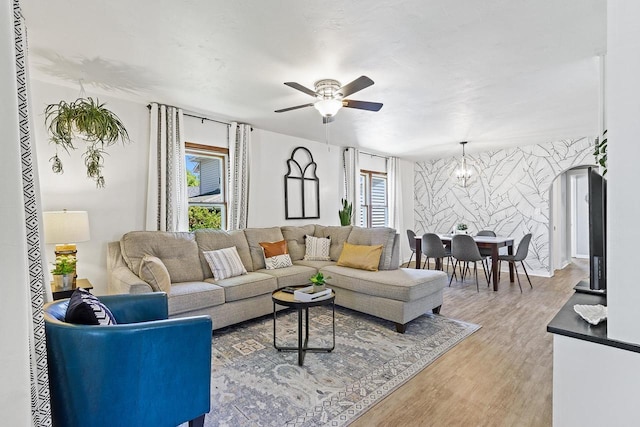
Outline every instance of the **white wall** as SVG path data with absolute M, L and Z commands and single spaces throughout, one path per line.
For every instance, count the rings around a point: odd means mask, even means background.
M 254 128 L 251 137 L 251 158 L 250 193 L 248 227 L 262 227 L 316 223 L 326 225 L 340 225 L 337 211 L 341 208 L 340 203 L 342 196 L 343 179 L 342 170 L 342 149 L 339 147 L 275 133 Z M 284 183 L 284 177 L 288 170 L 286 162 L 291 156 L 293 150 L 300 146 L 306 147 L 311 153 L 317 165 L 316 173 L 319 179 L 320 189 L 320 219 L 285 220 Z
M 637 263 L 637 243 L 640 239 L 640 227 L 636 226 L 640 212 L 640 198 L 638 194 L 638 160 L 640 156 L 640 97 L 640 54 L 640 28 L 636 19 L 640 14 L 640 2 L 612 0 L 608 3 L 607 30 L 608 43 L 607 66 L 607 89 L 608 157 L 608 199 L 607 206 L 608 240 L 607 244 L 608 318 L 608 330 L 609 338 L 640 344 L 640 287 L 634 274 L 629 274 L 629 267 Z
M 0 91 L 2 98 L 0 105 L 0 126 L 2 130 L 0 166 L 0 222 L 2 229 L 0 236 L 0 269 L 3 273 L 0 319 L 0 340 L 1 344 L 0 357 L 0 414 L 2 414 L 2 424 L 8 426 L 31 426 L 31 413 L 29 367 L 29 331 L 32 322 L 31 318 L 29 284 L 27 273 L 24 206 L 22 196 L 22 184 L 18 119 L 18 113 L 14 40 L 13 35 L 13 8 L 11 2 L 3 2 L 0 9 Z
M 589 254 L 589 235 L 588 190 L 587 169 L 576 170 L 568 173 L 572 183 L 571 186 L 572 191 L 571 195 L 572 205 L 571 227 L 574 234 L 574 239 L 571 250 L 573 256 L 581 258 L 588 258 Z
M 185 141 L 205 145 L 210 145 L 220 147 L 228 148 L 228 125 L 209 120 L 205 120 L 184 115 L 183 120 L 184 118 L 184 135 Z
M 58 151 L 64 166 L 64 173 L 60 175 L 52 172 L 49 159 L 55 152 L 54 146 L 49 143 L 44 122 L 44 110 L 47 104 L 73 100 L 79 96 L 78 90 L 32 80 L 32 109 L 34 117 L 34 134 L 36 142 L 43 211 L 68 209 L 88 211 L 90 225 L 91 241 L 78 243 L 78 275 L 91 281 L 98 295 L 107 293 L 106 260 L 106 242 L 118 240 L 125 232 L 144 229 L 148 160 L 149 114 L 145 104 L 139 104 L 105 96 L 98 97 L 108 108 L 119 116 L 128 131 L 131 142 L 125 146 L 118 144 L 107 149 L 109 154 L 105 157 L 104 174 L 106 185 L 103 189 L 96 188 L 94 181 L 87 178 L 82 156 L 83 146 L 68 155 L 63 151 Z M 49 266 L 54 259 L 53 245 L 46 245 L 46 254 Z M 85 87 L 87 96 L 95 96 L 89 87 Z

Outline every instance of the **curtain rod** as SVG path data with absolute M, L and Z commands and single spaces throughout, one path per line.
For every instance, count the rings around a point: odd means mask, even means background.
M 387 160 L 385 159 L 389 159 L 389 156 L 384 156 L 376 154 L 360 151 L 361 155 L 362 154 L 368 155 L 373 157 L 377 157 Z
M 199 116 L 193 114 L 185 113 L 183 110 L 183 116 L 186 116 L 198 119 L 200 119 L 202 122 L 206 120 L 222 124 L 229 126 L 232 124 L 228 122 L 227 122 Z M 151 104 L 148 104 L 147 107 L 150 111 L 151 107 Z M 172 106 L 170 107 L 177 108 L 181 108 L 179 107 Z M 162 105 L 169 106 L 171 105 L 163 104 Z

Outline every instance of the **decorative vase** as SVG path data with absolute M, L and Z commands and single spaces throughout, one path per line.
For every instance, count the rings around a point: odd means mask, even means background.
M 61 275 L 62 277 L 62 290 L 71 290 L 72 288 L 73 283 L 74 275 L 73 273 L 70 273 Z
M 313 284 L 313 293 L 315 293 L 323 291 L 326 289 L 326 285 L 324 283 L 320 285 Z

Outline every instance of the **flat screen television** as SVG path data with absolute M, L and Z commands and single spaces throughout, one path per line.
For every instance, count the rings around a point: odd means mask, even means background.
M 602 293 L 606 292 L 606 200 L 606 179 L 590 167 L 588 173 L 589 220 L 589 249 L 590 273 L 589 288 L 593 291 Z

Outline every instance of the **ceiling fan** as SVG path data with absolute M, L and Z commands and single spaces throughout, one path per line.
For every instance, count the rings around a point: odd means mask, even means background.
M 279 113 L 312 106 L 318 110 L 323 117 L 323 123 L 330 123 L 341 107 L 353 108 L 371 111 L 379 111 L 384 104 L 380 103 L 343 99 L 348 96 L 374 84 L 373 80 L 365 76 L 362 76 L 343 86 L 338 81 L 331 79 L 323 79 L 314 83 L 314 91 L 296 82 L 285 82 L 284 84 L 318 99 L 315 102 L 277 110 L 274 112 Z

